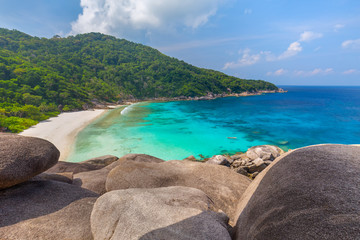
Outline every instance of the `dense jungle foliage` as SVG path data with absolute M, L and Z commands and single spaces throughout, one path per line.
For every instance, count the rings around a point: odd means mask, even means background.
M 217 71 L 198 68 L 177 59 L 169 57 L 152 48 L 125 40 L 98 33 L 83 34 L 64 38 L 55 35 L 52 39 L 34 37 L 18 31 L 0 28 L 0 131 L 6 131 L 19 132 L 40 121 L 56 115 L 61 111 L 68 111 L 76 109 L 82 109 L 85 104 L 90 105 L 92 100 L 111 102 L 117 102 L 122 100 L 154 98 L 160 97 L 201 96 L 211 93 L 240 93 L 245 91 L 254 92 L 261 90 L 277 90 L 276 85 L 260 80 L 245 80 L 229 76 Z

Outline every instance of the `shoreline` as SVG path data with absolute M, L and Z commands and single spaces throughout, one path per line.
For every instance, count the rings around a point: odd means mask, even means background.
M 241 97 L 261 95 L 265 93 L 282 93 L 287 91 L 281 89 L 277 91 L 260 91 L 252 93 L 247 92 L 226 94 L 215 94 L 209 93 L 208 95 L 200 97 L 182 97 L 167 98 L 163 97 L 159 98 L 138 99 L 124 100 L 122 104 L 110 103 L 95 104 L 95 108 L 81 111 L 60 113 L 58 116 L 50 118 L 35 125 L 23 131 L 18 135 L 42 138 L 51 142 L 59 149 L 60 153 L 59 161 L 65 161 L 68 157 L 73 149 L 78 133 L 91 123 L 110 110 L 123 106 L 129 105 L 142 102 L 160 102 L 183 101 L 212 100 L 219 98 L 230 97 Z
M 263 90 L 255 92 L 230 93 L 224 93 L 218 94 L 208 93 L 207 95 L 198 97 L 187 97 L 183 96 L 175 97 L 157 97 L 153 98 L 135 99 L 137 98 L 122 100 L 121 103 L 123 105 L 129 105 L 140 102 L 161 102 L 182 101 L 188 101 L 209 100 L 214 100 L 218 98 L 235 97 L 239 97 L 256 96 L 264 94 L 275 93 L 285 93 L 288 91 L 281 88 L 277 89 L 279 90 Z M 113 105 L 113 103 L 105 103 L 101 104 L 97 104 L 96 108 L 102 108 Z
M 65 161 L 73 149 L 74 143 L 79 132 L 87 126 L 92 122 L 100 117 L 108 111 L 108 109 L 96 109 L 92 110 L 89 110 L 73 112 L 67 112 L 59 114 L 57 117 L 53 117 L 39 123 L 18 134 L 24 136 L 36 137 L 44 139 L 49 141 L 55 145 L 59 149 L 60 153 L 59 161 Z

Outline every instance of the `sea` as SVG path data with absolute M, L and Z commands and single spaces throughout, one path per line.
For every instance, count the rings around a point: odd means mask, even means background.
M 120 157 L 129 153 L 135 153 L 148 154 L 166 160 L 180 160 L 193 155 L 198 159 L 205 158 L 220 154 L 233 154 L 243 152 L 253 146 L 267 144 L 279 146 L 286 151 L 310 145 L 327 143 L 346 144 L 360 144 L 360 87 L 288 86 L 280 86 L 289 92 L 265 94 L 256 96 L 219 98 L 214 100 L 161 102 L 144 102 L 131 105 L 112 110 L 89 125 L 79 133 L 72 152 L 67 160 L 71 162 L 77 162 L 108 154 Z

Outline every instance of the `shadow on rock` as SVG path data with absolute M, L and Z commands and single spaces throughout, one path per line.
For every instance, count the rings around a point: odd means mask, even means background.
M 98 195 L 90 191 L 69 184 L 52 181 L 29 181 L 4 190 L 0 190 L 0 228 L 6 226 L 12 225 L 28 219 L 32 219 L 53 213 L 60 210 L 73 202 L 83 198 L 92 197 L 97 197 Z
M 219 220 L 217 214 L 213 212 L 207 211 L 209 212 L 203 212 L 195 216 L 186 219 L 177 223 L 170 225 L 166 227 L 157 229 L 147 233 L 139 238 L 139 240 L 169 239 L 178 240 L 191 240 L 195 239 L 199 240 L 203 239 L 204 240 L 230 240 L 231 238 L 226 226 L 223 222 Z
M 91 214 L 91 230 L 95 240 L 112 239 L 117 239 L 136 240 L 141 239 L 173 239 L 230 239 L 228 220 L 227 214 L 210 211 L 215 208 L 212 201 L 203 191 L 193 188 L 177 186 L 173 187 L 142 189 L 136 188 L 112 191 L 105 194 L 98 198 Z
M 232 224 L 234 219 L 234 213 L 239 200 L 251 181 L 250 179 L 231 170 L 228 167 L 187 161 L 169 161 L 161 163 L 136 162 L 132 161 L 123 161 L 118 166 L 111 170 L 106 179 L 106 190 L 111 191 L 120 189 L 141 188 L 154 188 L 174 186 L 183 186 L 196 188 L 206 193 L 214 202 L 216 210 L 221 210 L 229 216 Z
M 360 227 L 360 206 L 359 202 L 360 196 L 360 147 L 341 145 L 318 145 L 295 150 L 278 159 L 255 179 L 244 194 L 245 197 L 238 207 L 239 218 L 236 227 L 236 240 L 247 239 L 359 239 Z

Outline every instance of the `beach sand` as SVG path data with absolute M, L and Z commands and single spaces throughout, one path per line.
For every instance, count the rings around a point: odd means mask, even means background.
M 95 110 L 91 110 L 75 112 L 70 112 L 62 113 L 56 117 L 50 118 L 30 128 L 23 131 L 19 135 L 35 137 L 46 139 L 52 143 L 58 148 L 60 152 L 60 156 L 59 160 L 62 161 L 66 160 L 66 159 L 72 150 L 73 145 L 76 139 L 77 134 L 85 127 L 91 122 L 106 112 L 108 110 L 102 109 L 97 109 Z

